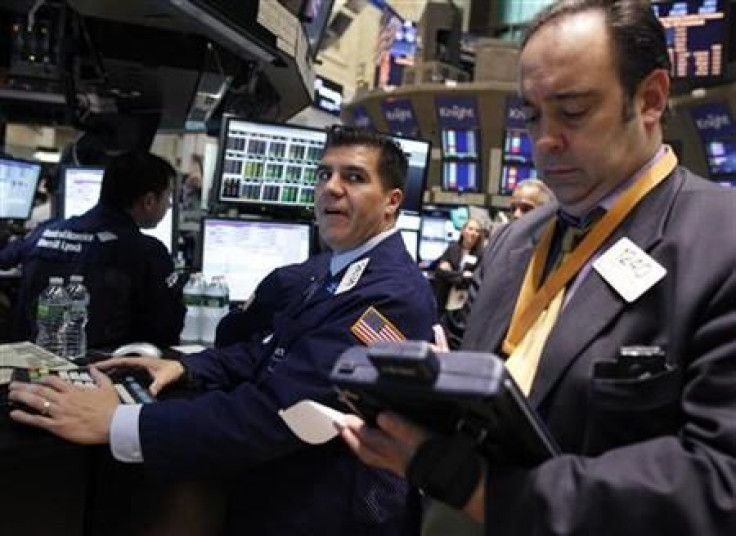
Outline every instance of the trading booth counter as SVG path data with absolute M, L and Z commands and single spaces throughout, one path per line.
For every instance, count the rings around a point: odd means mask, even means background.
M 9 418 L 7 404 L 0 405 L 0 468 L 3 484 L 0 493 L 0 535 L 60 536 L 205 535 L 216 534 L 222 521 L 223 501 L 218 486 L 207 483 L 168 479 L 144 469 L 143 464 L 124 464 L 114 460 L 107 445 L 83 446 L 70 443 L 45 432 L 16 423 Z M 182 391 L 173 396 L 183 396 Z

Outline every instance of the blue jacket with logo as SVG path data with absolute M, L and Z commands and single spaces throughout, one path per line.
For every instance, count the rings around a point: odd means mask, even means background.
M 181 289 L 173 275 L 173 264 L 168 252 L 160 241 L 142 233 L 130 215 L 118 209 L 99 204 L 82 215 L 65 220 L 53 221 L 38 227 L 25 238 L 13 242 L 0 251 L 0 268 L 9 268 L 22 263 L 23 273 L 16 312 L 14 338 L 18 340 L 35 338 L 35 313 L 38 297 L 52 276 L 68 277 L 73 274 L 83 275 L 90 293 L 89 320 L 87 328 L 88 346 L 93 347 L 116 345 L 127 342 L 142 340 L 163 346 L 177 343 L 185 312 Z
M 430 340 L 436 316 L 432 293 L 428 284 L 408 254 L 399 233 L 390 236 L 353 263 L 369 258 L 364 271 L 353 287 L 338 293 L 330 293 L 350 270 L 348 266 L 327 284 L 322 284 L 329 256 L 303 264 L 307 277 L 315 282 L 294 294 L 288 305 L 275 314 L 272 336 L 194 355 L 183 360 L 189 376 L 208 391 L 190 400 L 171 400 L 143 406 L 139 425 L 145 465 L 171 473 L 229 478 L 236 498 L 230 511 L 228 533 L 268 535 L 399 535 L 405 512 L 406 484 L 393 475 L 364 466 L 337 437 L 322 445 L 308 445 L 295 436 L 280 418 L 277 412 L 307 398 L 347 412 L 337 397 L 328 376 L 338 356 L 349 347 L 363 343 L 352 331 L 371 306 L 408 339 Z

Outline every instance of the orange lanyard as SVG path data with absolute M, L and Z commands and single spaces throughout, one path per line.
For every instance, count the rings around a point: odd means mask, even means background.
M 584 238 L 579 245 L 555 271 L 551 273 L 542 286 L 538 288 L 554 234 L 556 219 L 552 219 L 547 226 L 540 241 L 536 247 L 527 269 L 512 317 L 510 326 L 502 347 L 504 353 L 509 356 L 526 333 L 561 289 L 565 288 L 601 245 L 613 232 L 636 205 L 674 170 L 678 162 L 671 148 L 667 147 L 665 155 L 653 165 L 620 196 L 614 204 Z

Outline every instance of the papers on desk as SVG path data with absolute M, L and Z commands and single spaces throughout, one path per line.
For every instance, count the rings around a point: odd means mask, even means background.
M 27 342 L 0 344 L 0 367 L 31 368 L 46 368 L 56 370 L 66 370 L 79 368 L 76 364 L 64 358 L 58 356 L 40 347 L 33 343 Z
M 336 424 L 343 424 L 345 415 L 337 410 L 310 400 L 304 400 L 288 408 L 278 411 L 281 417 L 294 434 L 306 443 L 317 445 L 326 443 L 338 435 Z

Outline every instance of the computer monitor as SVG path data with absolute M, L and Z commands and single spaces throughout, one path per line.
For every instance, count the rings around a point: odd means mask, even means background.
M 309 257 L 312 225 L 306 222 L 296 222 L 215 218 L 203 218 L 202 223 L 201 269 L 206 277 L 224 275 L 230 290 L 230 301 L 241 302 L 248 300 L 262 279 L 276 268 L 290 264 L 303 262 Z
M 316 177 L 316 169 L 321 159 L 326 138 L 326 131 L 291 125 L 280 125 L 248 121 L 234 117 L 226 117 L 223 124 L 217 175 L 218 179 L 219 201 L 227 203 L 234 203 L 260 210 L 265 206 L 278 207 L 313 208 Z
M 311 57 L 316 57 L 324 32 L 327 23 L 330 17 L 334 0 L 305 0 L 302 10 L 301 17 L 305 21 L 303 25 L 307 40 Z
M 423 199 L 431 150 L 431 143 L 428 141 L 398 136 L 391 136 L 401 147 L 404 152 L 407 156 L 409 162 L 404 195 L 404 199 L 401 206 L 401 209 L 418 213 L 422 210 Z
M 104 169 L 89 167 L 65 167 L 62 173 L 60 215 L 64 219 L 83 214 L 97 204 L 100 194 Z M 171 208 L 155 228 L 149 229 L 141 228 L 141 232 L 159 239 L 170 253 L 173 252 L 174 240 L 174 215 L 176 203 Z
M 465 205 L 426 205 L 422 212 L 421 223 L 422 221 L 419 248 L 419 259 L 424 264 L 433 262 L 443 254 L 449 245 L 459 239 L 461 230 L 469 218 L 469 207 Z
M 32 162 L 14 158 L 0 157 L 0 219 L 17 220 L 27 220 L 30 216 L 41 173 L 42 165 L 37 162 Z
M 528 179 L 537 178 L 538 176 L 536 169 L 533 165 L 510 163 L 502 165 L 500 192 L 503 195 L 511 195 L 516 186 L 521 182 Z
M 464 161 L 460 160 L 454 161 L 445 160 L 442 164 L 442 190 L 450 192 L 475 192 L 479 191 L 479 172 L 480 163 L 476 161 Z
M 704 142 L 709 172 L 711 178 L 716 179 L 720 177 L 736 175 L 736 138 L 729 138 L 727 139 L 711 140 Z
M 652 4 L 652 8 L 664 27 L 667 41 L 668 50 L 672 65 L 672 75 L 675 80 L 712 79 L 716 80 L 724 74 L 725 57 L 728 47 L 727 0 L 655 0 Z
M 461 130 L 453 129 L 442 129 L 441 133 L 442 149 L 442 156 L 446 159 L 477 159 L 479 146 L 478 139 L 478 131 L 474 129 Z
M 74 216 L 81 215 L 95 205 L 99 199 L 104 169 L 89 167 L 65 167 L 62 172 L 61 190 L 61 196 L 59 209 L 61 217 L 65 219 Z
M 400 230 L 401 236 L 403 240 L 407 250 L 414 261 L 414 262 L 418 262 L 419 236 L 419 232 L 415 230 Z

